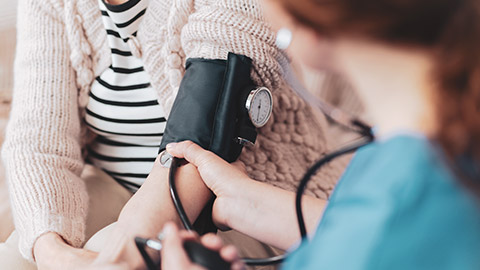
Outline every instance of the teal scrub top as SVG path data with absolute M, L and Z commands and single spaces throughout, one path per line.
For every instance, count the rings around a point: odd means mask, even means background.
M 398 135 L 387 140 L 375 142 L 358 150 L 331 197 L 313 239 L 308 243 L 304 243 L 291 254 L 282 269 L 344 269 L 348 270 L 363 269 L 456 269 L 480 269 L 480 201 L 460 183 L 449 169 L 442 157 L 441 151 L 425 138 L 413 135 Z

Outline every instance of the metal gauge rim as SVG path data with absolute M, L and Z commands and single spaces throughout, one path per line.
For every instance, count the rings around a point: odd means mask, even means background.
M 273 108 L 273 99 L 271 91 L 268 88 L 264 87 L 259 87 L 255 89 L 251 91 L 251 92 L 247 98 L 246 104 L 246 108 L 249 116 L 252 123 L 255 127 L 260 128 L 264 126 L 267 123 L 271 116 Z M 251 105 L 256 95 L 263 91 L 264 91 L 266 92 L 270 100 L 270 104 L 268 114 L 264 121 L 263 121 L 259 124 L 255 123 L 255 121 L 251 120 L 254 118 L 251 114 Z

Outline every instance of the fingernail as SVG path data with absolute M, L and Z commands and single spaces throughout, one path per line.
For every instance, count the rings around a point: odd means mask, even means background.
M 166 223 L 168 224 L 165 224 L 163 230 L 162 229 L 162 234 L 166 236 L 166 235 L 170 235 L 174 233 L 174 225 L 170 223 Z
M 170 149 L 171 150 L 172 148 L 173 150 L 176 145 L 176 143 L 170 143 L 166 145 L 167 150 Z
M 160 241 L 163 241 L 165 238 L 165 234 L 163 231 L 161 232 L 157 235 L 157 239 Z

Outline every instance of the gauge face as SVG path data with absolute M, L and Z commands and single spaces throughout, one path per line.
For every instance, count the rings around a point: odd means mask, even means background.
M 252 91 L 247 100 L 246 106 L 251 120 L 255 127 L 261 127 L 265 125 L 269 119 L 272 111 L 273 103 L 272 96 L 269 90 L 265 87 L 261 87 Z

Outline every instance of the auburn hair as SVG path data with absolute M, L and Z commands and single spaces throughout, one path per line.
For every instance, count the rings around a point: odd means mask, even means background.
M 297 21 L 321 34 L 329 36 L 351 34 L 392 44 L 423 47 L 431 50 L 434 56 L 434 69 L 431 75 L 436 85 L 434 96 L 435 110 L 438 128 L 434 140 L 440 143 L 453 169 L 460 175 L 462 180 L 476 191 L 480 191 L 480 1 L 476 0 L 277 0 Z

